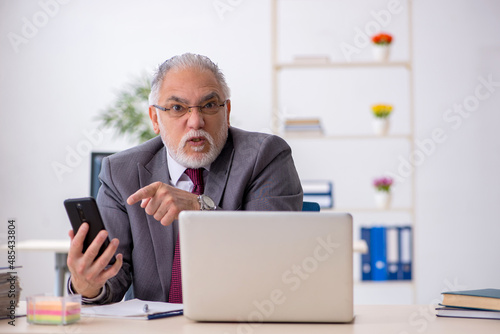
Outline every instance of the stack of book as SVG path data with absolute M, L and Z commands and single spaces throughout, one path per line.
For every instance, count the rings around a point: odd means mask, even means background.
M 285 134 L 295 134 L 322 135 L 323 133 L 321 122 L 319 118 L 295 118 L 291 119 L 284 120 L 284 130 Z
M 319 204 L 320 208 L 333 208 L 333 189 L 332 182 L 325 180 L 326 181 L 314 180 L 302 180 L 301 182 L 303 190 L 303 202 L 315 202 Z
M 15 316 L 15 309 L 18 304 L 21 290 L 19 282 L 19 278 L 11 272 L 9 267 L 1 267 L 0 270 L 0 319 L 11 318 Z
M 329 55 L 295 55 L 293 59 L 293 63 L 300 64 L 327 64 L 331 62 L 330 57 Z
M 361 239 L 365 240 L 368 247 L 368 252 L 361 255 L 361 277 L 363 281 L 407 280 L 412 280 L 412 230 L 411 226 L 406 225 L 402 226 L 385 226 L 361 227 Z
M 500 319 L 500 289 L 490 289 L 484 289 L 460 291 L 452 291 L 442 293 L 443 299 L 441 306 L 436 308 L 436 315 L 440 317 L 478 318 L 485 319 Z

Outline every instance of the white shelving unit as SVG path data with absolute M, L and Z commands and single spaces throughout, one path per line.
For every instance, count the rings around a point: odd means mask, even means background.
M 327 62 L 323 63 L 319 62 L 313 62 L 309 63 L 305 62 L 295 63 L 291 62 L 287 63 L 276 62 L 274 65 L 275 69 L 300 68 L 351 68 L 374 67 L 379 67 L 383 68 L 394 67 L 406 67 L 407 69 L 411 69 L 411 62 L 396 62 L 359 62 Z
M 399 141 L 403 141 L 408 153 L 415 152 L 414 97 L 414 81 L 412 51 L 412 5 L 411 0 L 406 1 L 408 43 L 407 47 L 408 59 L 384 62 L 373 62 L 365 60 L 347 62 L 339 61 L 282 61 L 279 54 L 280 44 L 280 19 L 283 14 L 280 5 L 290 0 L 271 0 L 271 17 L 272 98 L 272 116 L 273 132 L 283 136 L 290 144 L 294 152 L 294 159 L 298 165 L 310 163 L 311 154 L 303 147 L 312 146 L 331 146 L 340 147 L 344 145 L 348 147 L 346 151 L 354 145 L 369 154 L 371 145 L 375 142 L 378 147 Z M 369 71 L 373 70 L 382 71 L 400 69 L 406 71 L 407 101 L 407 126 L 402 133 L 391 133 L 385 136 L 378 136 L 367 132 L 363 133 L 326 133 L 322 135 L 295 134 L 289 135 L 280 132 L 281 120 L 280 112 L 284 107 L 279 103 L 288 97 L 283 97 L 282 86 L 288 82 L 282 82 L 284 73 L 296 71 L 300 81 L 300 76 L 309 71 Z M 394 221 L 404 220 L 412 226 L 414 237 L 416 224 L 415 217 L 415 171 L 413 170 L 406 183 L 407 202 L 384 211 L 365 204 L 358 205 L 335 205 L 334 211 L 350 212 L 353 216 L 355 221 L 355 237 L 359 237 L 359 221 L 372 219 L 374 226 L 377 220 L 387 221 L 386 217 L 395 216 Z M 380 282 L 360 281 L 359 276 L 355 283 L 355 302 L 359 304 L 388 303 L 414 303 L 416 299 L 415 281 L 415 273 L 412 273 L 413 281 L 384 281 Z M 334 190 L 334 200 L 342 197 L 341 191 L 345 192 L 346 188 Z M 355 255 L 354 264 L 355 271 L 360 271 L 359 255 Z M 308 1 L 310 12 L 314 11 L 315 1 Z M 295 101 L 305 97 L 295 95 L 289 98 Z M 324 175 L 317 175 L 317 179 L 329 179 Z M 363 188 L 358 189 L 354 186 L 353 192 L 367 190 Z M 325 21 L 320 23 L 327 26 L 329 22 Z M 340 170 L 336 176 L 342 178 Z M 415 259 L 413 255 L 413 268 L 415 268 Z M 395 81 L 394 85 L 402 84 Z M 333 179 L 334 187 L 337 180 Z M 304 13 L 304 18 L 310 13 Z M 321 11 L 323 8 L 315 8 Z

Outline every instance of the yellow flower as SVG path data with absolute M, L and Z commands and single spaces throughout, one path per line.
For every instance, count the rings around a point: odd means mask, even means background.
M 372 106 L 372 110 L 374 115 L 379 118 L 384 118 L 388 117 L 391 113 L 393 108 L 392 105 L 377 104 Z

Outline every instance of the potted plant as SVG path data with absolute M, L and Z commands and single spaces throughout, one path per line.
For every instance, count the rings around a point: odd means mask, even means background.
M 391 187 L 393 184 L 393 179 L 389 177 L 383 177 L 374 179 L 373 184 L 375 188 L 375 202 L 378 208 L 385 209 L 389 208 L 391 201 Z
M 389 121 L 389 117 L 393 109 L 393 105 L 383 104 L 377 104 L 372 106 L 372 112 L 375 117 L 373 123 L 373 129 L 376 135 L 386 135 L 389 129 L 390 122 Z
M 375 34 L 372 38 L 373 46 L 373 51 L 374 59 L 377 61 L 383 62 L 388 60 L 389 58 L 390 50 L 390 46 L 392 42 L 393 39 L 391 35 L 386 33 L 380 33 L 376 35 Z
M 146 75 L 143 75 L 126 86 L 115 95 L 117 95 L 113 105 L 109 106 L 99 115 L 98 119 L 103 127 L 112 128 L 120 135 L 128 137 L 139 143 L 143 142 L 156 136 L 152 128 L 151 122 L 149 118 L 148 109 L 148 97 L 151 89 L 149 80 Z

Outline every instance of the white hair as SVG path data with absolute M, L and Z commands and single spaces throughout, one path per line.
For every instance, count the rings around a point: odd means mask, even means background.
M 224 100 L 230 98 L 230 90 L 226 82 L 224 75 L 216 64 L 211 61 L 208 57 L 202 55 L 189 53 L 184 53 L 184 54 L 172 57 L 161 64 L 158 68 L 151 82 L 151 91 L 149 95 L 149 105 L 158 104 L 158 97 L 160 88 L 168 71 L 172 69 L 177 69 L 196 68 L 200 70 L 208 70 L 212 72 L 220 86 L 224 95 Z

